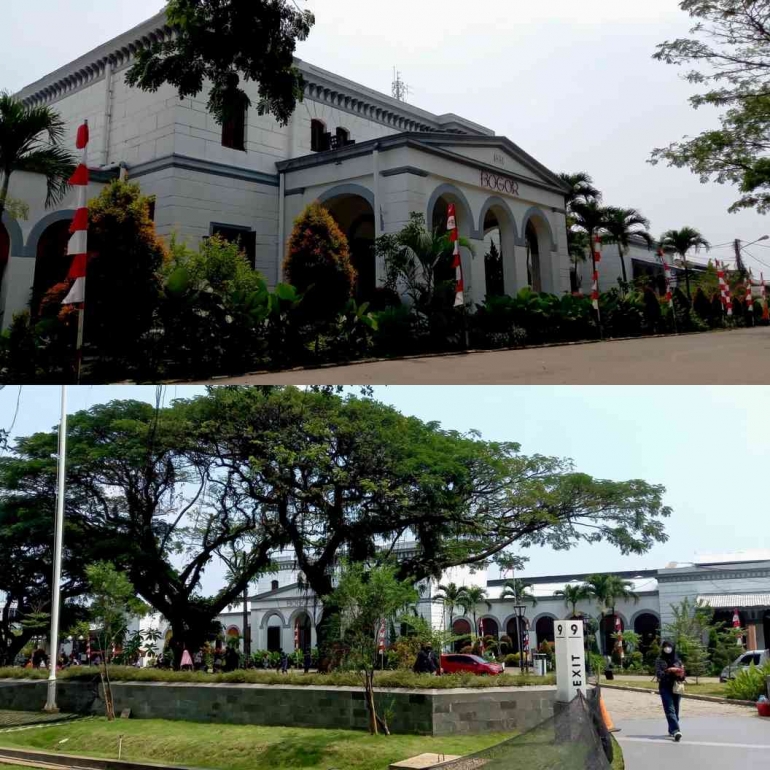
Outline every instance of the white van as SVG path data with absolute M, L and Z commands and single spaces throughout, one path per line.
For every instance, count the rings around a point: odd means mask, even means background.
M 729 679 L 733 679 L 742 670 L 748 669 L 752 663 L 756 666 L 759 667 L 770 661 L 770 650 L 753 650 L 747 651 L 740 654 L 733 663 L 723 669 L 720 675 L 720 682 L 725 682 Z

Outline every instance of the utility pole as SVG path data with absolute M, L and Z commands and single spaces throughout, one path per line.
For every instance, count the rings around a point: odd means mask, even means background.
M 47 700 L 43 710 L 47 712 L 56 714 L 59 710 L 56 703 L 56 669 L 59 647 L 58 641 L 59 627 L 60 594 L 64 508 L 65 498 L 66 464 L 66 438 L 67 426 L 66 403 L 66 386 L 61 387 L 61 412 L 58 442 L 58 469 L 55 528 L 54 557 L 51 606 L 51 622 Z
M 745 266 L 743 262 L 741 250 L 741 240 L 737 238 L 734 242 L 734 246 L 736 258 L 736 268 L 738 272 L 742 279 L 744 279 L 746 274 Z

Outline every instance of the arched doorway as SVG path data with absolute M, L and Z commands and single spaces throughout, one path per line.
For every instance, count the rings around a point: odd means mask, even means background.
M 267 650 L 270 652 L 276 652 L 280 650 L 282 646 L 281 639 L 282 623 L 280 617 L 276 615 L 273 615 L 268 618 L 267 625 Z
M 551 267 L 550 253 L 554 242 L 550 226 L 541 211 L 534 209 L 525 216 L 524 238 L 527 254 L 527 261 L 528 284 L 534 292 L 555 293 L 558 289 Z
M 506 634 L 511 639 L 512 653 L 516 653 L 520 652 L 519 639 L 520 637 L 523 643 L 525 633 L 528 627 L 528 620 L 525 618 L 518 619 L 517 617 L 511 617 L 506 624 Z M 521 634 L 516 630 L 520 625 Z
M 602 647 L 601 654 L 610 655 L 615 645 L 615 640 L 612 639 L 612 635 L 616 632 L 615 627 L 616 618 L 620 619 L 621 631 L 625 629 L 625 624 L 622 618 L 617 613 L 614 617 L 609 615 L 602 618 L 600 625 L 600 636 Z
M 456 619 L 453 623 L 452 628 L 453 634 L 459 638 L 454 643 L 455 652 L 459 652 L 464 647 L 471 643 L 471 631 L 472 631 L 470 622 L 465 619 Z
M 329 212 L 348 239 L 352 263 L 357 272 L 356 295 L 357 302 L 371 301 L 374 297 L 377 286 L 377 278 L 376 261 L 373 250 L 375 235 L 375 224 L 374 211 L 370 201 L 358 194 L 345 192 L 325 199 L 321 203 Z
M 295 618 L 293 631 L 294 633 L 294 648 L 306 652 L 311 650 L 312 644 L 311 633 L 312 625 L 311 620 L 307 612 L 302 612 Z
M 555 643 L 554 622 L 554 618 L 549 616 L 542 616 L 536 621 L 535 630 L 538 645 L 544 642 Z
M 646 653 L 654 640 L 658 637 L 660 630 L 660 623 L 658 617 L 652 613 L 641 613 L 634 618 L 633 625 L 633 630 L 640 636 L 639 650 L 642 654 Z
M 483 631 L 484 637 L 493 637 L 498 640 L 499 636 L 499 626 L 496 619 L 489 617 L 480 618 L 480 625 L 483 621 Z
M 497 198 L 492 198 L 487 201 L 482 209 L 480 228 L 484 241 L 484 263 L 486 296 L 515 295 L 518 284 L 523 282 L 517 280 L 515 263 L 516 227 L 513 215 L 505 202 Z
M 231 639 L 239 639 L 241 635 L 238 626 L 230 625 L 227 630 L 227 635 L 228 641 Z
M 475 237 L 476 228 L 467 202 L 458 189 L 448 185 L 442 185 L 433 194 L 428 204 L 426 225 L 435 233 L 442 235 L 447 234 L 449 204 L 454 204 L 457 228 L 461 237 L 466 238 Z M 450 248 L 434 269 L 434 281 L 436 289 L 436 298 L 442 306 L 453 307 L 455 295 L 455 271 L 452 266 L 453 262 L 452 250 Z M 473 295 L 474 278 L 471 272 L 472 263 L 468 260 L 465 249 L 461 249 L 466 301 Z
M 528 222 L 525 231 L 525 235 L 527 254 L 527 264 L 528 284 L 534 292 L 541 293 L 543 289 L 539 244 L 536 231 L 532 222 Z
M 33 315 L 37 314 L 41 300 L 45 293 L 55 285 L 65 281 L 69 270 L 71 260 L 67 257 L 67 253 L 70 236 L 69 230 L 71 222 L 67 219 L 54 222 L 45 229 L 38 240 L 37 246 L 31 308 Z
M 484 232 L 484 259 L 485 281 L 485 297 L 503 296 L 505 292 L 503 250 L 503 246 L 501 242 L 501 232 L 499 223 L 494 211 L 488 210 L 483 224 Z

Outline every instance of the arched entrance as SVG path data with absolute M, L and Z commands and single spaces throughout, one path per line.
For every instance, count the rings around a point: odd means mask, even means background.
M 499 626 L 496 619 L 489 617 L 485 617 L 480 620 L 480 624 L 483 620 L 483 631 L 484 637 L 493 637 L 498 640 L 499 636 Z
M 615 632 L 615 622 L 616 618 L 620 618 L 621 631 L 625 629 L 625 623 L 622 617 L 616 614 L 614 617 L 609 615 L 602 618 L 600 625 L 600 636 L 602 647 L 601 654 L 610 655 L 615 645 L 615 640 L 612 639 L 612 636 Z
M 282 623 L 280 617 L 276 615 L 273 615 L 268 618 L 267 625 L 267 650 L 270 652 L 277 652 L 282 648 L 281 639 Z
M 453 634 L 458 637 L 461 637 L 454 642 L 454 646 L 455 652 L 459 652 L 464 647 L 471 643 L 471 623 L 465 619 L 456 619 L 453 623 L 452 628 Z
M 645 654 L 659 634 L 660 630 L 660 623 L 658 617 L 652 613 L 641 613 L 634 618 L 633 625 L 634 632 L 640 636 L 639 651 Z
M 426 225 L 435 233 L 442 235 L 447 234 L 448 214 L 449 205 L 454 203 L 457 227 L 461 238 L 474 238 L 476 230 L 469 205 L 460 191 L 447 183 L 436 189 L 428 202 Z M 452 267 L 453 259 L 451 249 L 439 262 L 434 272 L 436 295 L 442 303 L 449 307 L 453 307 L 455 292 L 455 272 Z M 471 264 L 468 260 L 465 249 L 461 249 L 466 298 L 466 302 L 472 295 L 473 277 L 471 273 Z
M 321 197 L 322 204 L 329 212 L 348 239 L 352 263 L 357 272 L 356 299 L 359 303 L 373 300 L 377 286 L 377 278 L 376 261 L 373 250 L 375 235 L 375 222 L 373 206 L 368 199 L 354 192 L 341 192 L 336 195 L 332 189 L 330 197 Z
M 500 198 L 492 198 L 487 201 L 482 209 L 480 228 L 484 241 L 484 263 L 486 296 L 514 295 L 518 284 L 515 267 L 516 226 L 513 215 L 506 203 Z
M 512 647 L 511 652 L 516 653 L 520 652 L 519 639 L 521 638 L 523 644 L 525 632 L 528 627 L 528 622 L 526 618 L 519 619 L 516 617 L 511 617 L 506 624 L 506 634 L 511 640 Z M 517 626 L 520 626 L 521 634 L 517 631 Z
M 546 641 L 551 643 L 555 643 L 554 622 L 554 618 L 549 616 L 542 616 L 536 621 L 535 630 L 538 645 Z
M 311 632 L 312 626 L 311 619 L 307 612 L 302 612 L 295 618 L 293 627 L 294 637 L 294 648 L 306 652 L 311 651 L 312 645 Z
M 69 270 L 70 260 L 67 256 L 68 245 L 70 237 L 69 227 L 72 222 L 68 219 L 54 222 L 47 227 L 40 236 L 37 245 L 34 279 L 31 304 L 31 308 L 33 315 L 37 314 L 40 306 L 40 302 L 45 293 L 55 285 L 65 281 Z
M 526 259 L 528 279 L 528 285 L 536 292 L 554 293 L 557 289 L 556 283 L 552 274 L 550 254 L 553 243 L 550 226 L 542 213 L 537 209 L 533 209 L 525 216 L 524 239 L 527 255 Z
M 239 639 L 241 635 L 238 626 L 230 625 L 227 630 L 227 635 L 228 641 L 231 639 Z

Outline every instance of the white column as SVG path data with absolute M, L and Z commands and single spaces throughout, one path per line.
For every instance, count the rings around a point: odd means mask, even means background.
M 279 201 L 278 224 L 278 239 L 277 256 L 276 283 L 280 283 L 283 278 L 283 264 L 285 252 L 285 175 L 282 171 L 279 175 Z
M 105 64 L 105 101 L 102 148 L 101 153 L 101 162 L 105 167 L 109 162 L 109 146 L 111 130 L 112 114 L 112 63 L 108 60 Z
M 374 203 L 375 239 L 379 238 L 382 234 L 382 214 L 380 208 L 380 170 L 378 145 L 375 145 L 372 155 L 372 163 L 373 183 L 372 187 Z M 378 287 L 383 285 L 385 281 L 385 269 L 384 260 L 378 258 L 376 265 L 376 284 Z

